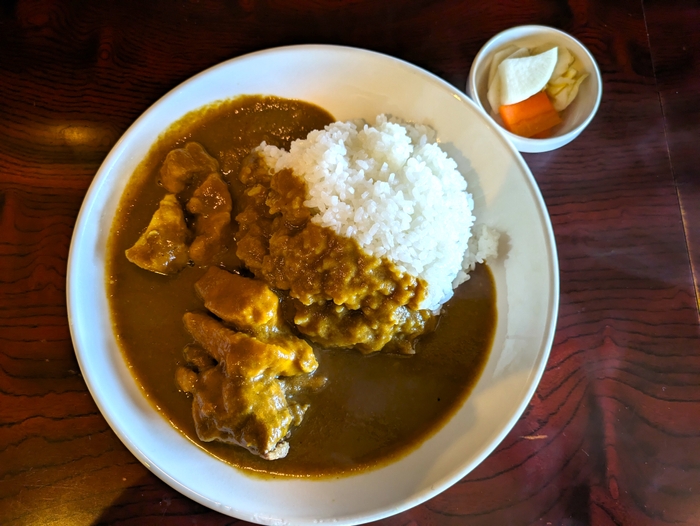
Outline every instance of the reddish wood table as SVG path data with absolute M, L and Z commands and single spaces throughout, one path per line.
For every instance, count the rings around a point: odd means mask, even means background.
M 413 62 L 463 89 L 472 58 L 489 36 L 514 25 L 536 23 L 556 26 L 580 38 L 596 56 L 604 76 L 604 96 L 596 119 L 574 143 L 551 153 L 525 156 L 539 182 L 554 225 L 561 266 L 561 305 L 556 339 L 543 380 L 523 416 L 498 449 L 464 480 L 425 504 L 384 521 L 388 524 L 551 525 L 700 524 L 700 335 L 698 311 L 700 272 L 700 6 L 697 1 L 530 0 L 517 2 L 323 0 L 103 2 L 13 0 L 0 2 L 0 524 L 228 524 L 236 522 L 192 502 L 157 479 L 127 451 L 100 415 L 81 376 L 70 339 L 66 315 L 65 282 L 69 242 L 80 205 L 99 164 L 125 129 L 159 97 L 188 77 L 222 61 L 255 50 L 296 43 L 332 43 L 372 49 Z

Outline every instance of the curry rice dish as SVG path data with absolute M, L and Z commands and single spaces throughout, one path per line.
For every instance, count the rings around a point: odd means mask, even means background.
M 482 370 L 492 342 L 496 318 L 494 282 L 482 259 L 493 256 L 496 242 L 486 227 L 473 228 L 472 202 L 454 162 L 437 147 L 432 130 L 379 116 L 372 126 L 355 123 L 334 123 L 329 113 L 309 103 L 269 97 L 247 96 L 207 106 L 174 123 L 157 141 L 128 183 L 111 231 L 108 249 L 108 291 L 116 337 L 145 395 L 174 426 L 205 450 L 237 467 L 265 475 L 314 476 L 347 474 L 382 465 L 408 452 L 440 427 L 461 405 Z

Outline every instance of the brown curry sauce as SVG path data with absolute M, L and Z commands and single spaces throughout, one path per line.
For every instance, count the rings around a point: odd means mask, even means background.
M 455 296 L 443 309 L 437 330 L 420 338 L 416 346 L 416 354 L 408 356 L 383 352 L 365 355 L 353 350 L 314 348 L 319 364 L 317 374 L 329 378 L 324 390 L 306 395 L 310 407 L 300 427 L 294 429 L 289 439 L 290 451 L 286 458 L 270 461 L 258 457 L 239 447 L 216 442 L 202 443 L 197 437 L 191 415 L 191 399 L 176 386 L 175 371 L 184 360 L 182 350 L 192 339 L 183 326 L 182 317 L 185 312 L 203 310 L 202 302 L 196 295 L 194 285 L 207 269 L 189 266 L 176 275 L 163 276 L 142 270 L 128 261 L 123 253 L 139 236 L 166 192 L 155 183 L 159 167 L 168 152 L 191 140 L 199 143 L 217 159 L 234 199 L 233 217 L 239 212 L 236 196 L 244 189 L 236 177 L 246 155 L 262 141 L 282 147 L 333 120 L 327 112 L 311 104 L 280 99 L 249 96 L 208 106 L 185 116 L 161 136 L 136 171 L 123 196 L 112 229 L 108 249 L 108 290 L 116 336 L 132 371 L 150 401 L 178 429 L 203 449 L 235 466 L 267 475 L 316 476 L 350 473 L 381 465 L 409 452 L 447 421 L 463 402 L 481 373 L 491 346 L 496 323 L 495 290 L 489 268 L 480 264 L 471 274 L 471 279 L 457 289 Z M 224 254 L 221 265 L 231 270 L 242 267 L 233 249 Z

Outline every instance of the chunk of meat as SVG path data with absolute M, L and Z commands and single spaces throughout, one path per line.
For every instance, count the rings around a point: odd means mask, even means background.
M 232 200 L 228 187 L 219 174 L 215 172 L 210 174 L 195 191 L 192 197 L 187 204 L 187 210 L 195 216 L 195 231 L 196 237 L 190 247 L 189 256 L 197 265 L 205 265 L 211 263 L 214 258 L 220 254 L 227 248 L 224 242 L 225 235 L 228 233 L 231 220 Z
M 198 437 L 203 441 L 208 442 L 216 440 L 241 446 L 269 460 L 285 457 L 290 446 L 283 439 L 289 432 L 291 426 L 296 422 L 301 422 L 305 408 L 295 405 L 293 412 L 286 400 L 279 382 L 273 378 L 251 380 L 239 377 L 231 377 L 219 366 L 200 373 L 194 385 L 192 412 Z
M 169 192 L 177 194 L 185 189 L 195 175 L 202 175 L 214 172 L 218 172 L 219 168 L 218 162 L 206 152 L 204 148 L 198 143 L 194 142 L 189 142 L 182 148 L 172 150 L 168 153 L 160 170 L 160 181 L 163 187 Z
M 318 367 L 312 349 L 304 341 L 289 335 L 289 339 L 283 339 L 278 335 L 264 342 L 245 334 L 228 329 L 220 322 L 205 314 L 187 313 L 183 319 L 186 327 L 199 345 L 188 345 L 184 352 L 188 363 L 196 368 L 179 367 L 176 372 L 176 379 L 181 389 L 193 395 L 192 412 L 198 437 L 204 441 L 220 441 L 245 447 L 252 452 L 270 460 L 285 457 L 290 447 L 284 439 L 292 427 L 301 424 L 308 405 L 289 400 L 287 396 L 299 393 L 304 383 L 316 387 L 320 383 L 310 381 L 284 382 L 276 377 L 298 375 L 305 378 Z M 218 363 L 213 366 L 202 355 L 205 351 Z
M 218 321 L 205 314 L 195 313 L 186 313 L 183 318 L 186 329 L 201 346 L 219 362 L 224 364 L 227 376 L 241 376 L 248 379 L 261 377 L 290 376 L 316 371 L 318 364 L 312 349 L 305 341 L 297 338 L 280 338 L 263 342 L 246 334 L 230 330 Z
M 276 294 L 262 281 L 243 277 L 212 266 L 200 280 L 195 283 L 196 291 L 203 301 L 206 308 L 223 320 L 234 325 L 239 330 L 251 332 L 255 334 L 265 334 L 278 325 L 279 300 Z
M 175 195 L 169 194 L 162 199 L 147 228 L 133 246 L 125 251 L 128 260 L 146 270 L 161 274 L 174 274 L 183 269 L 188 263 L 188 251 L 187 242 L 190 234 L 186 224 L 182 208 Z
M 253 335 L 231 330 L 209 315 L 198 313 L 187 313 L 183 318 L 184 325 L 197 343 L 185 347 L 186 360 L 197 372 L 189 368 L 179 368 L 175 375 L 181 388 L 193 395 L 193 415 L 198 436 L 203 441 L 217 440 L 242 446 L 268 460 L 285 457 L 290 447 L 284 439 L 292 426 L 298 426 L 302 421 L 309 405 L 293 399 L 297 395 L 324 387 L 325 378 L 314 381 L 310 375 L 319 367 L 313 350 L 308 343 L 292 334 L 278 315 L 279 301 L 275 293 L 264 283 L 230 273 L 211 266 L 195 286 L 197 292 L 211 311 L 241 329 L 249 330 Z M 207 352 L 218 364 L 207 369 L 208 362 L 202 358 L 201 352 Z

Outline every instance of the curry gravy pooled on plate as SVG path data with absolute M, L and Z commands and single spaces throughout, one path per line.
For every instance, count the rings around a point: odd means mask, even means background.
M 496 246 L 487 228 L 479 239 L 470 236 L 472 204 L 462 177 L 420 185 L 434 171 L 459 175 L 453 161 L 440 151 L 429 128 L 404 126 L 380 116 L 374 126 L 341 122 L 311 134 L 322 141 L 340 133 L 347 154 L 339 155 L 338 143 L 291 142 L 332 123 L 330 115 L 312 104 L 269 97 L 243 97 L 206 107 L 184 117 L 163 134 L 134 174 L 120 203 L 109 241 L 108 287 L 115 331 L 126 357 L 146 395 L 173 425 L 210 453 L 238 467 L 260 473 L 299 476 L 335 475 L 371 468 L 405 454 L 440 427 L 462 403 L 485 364 L 495 328 L 495 292 L 488 268 L 477 264 Z M 302 174 L 295 148 L 313 166 L 333 166 L 331 186 L 312 181 L 318 174 Z M 417 231 L 431 233 L 431 221 L 456 221 L 461 212 L 466 225 L 459 236 L 441 226 L 443 236 L 418 236 Z M 372 156 L 352 144 L 371 140 L 375 147 Z M 453 300 L 440 307 L 471 269 L 470 280 L 456 288 Z M 453 204 L 447 196 L 459 193 L 462 203 Z M 387 232 L 397 241 L 387 243 Z

